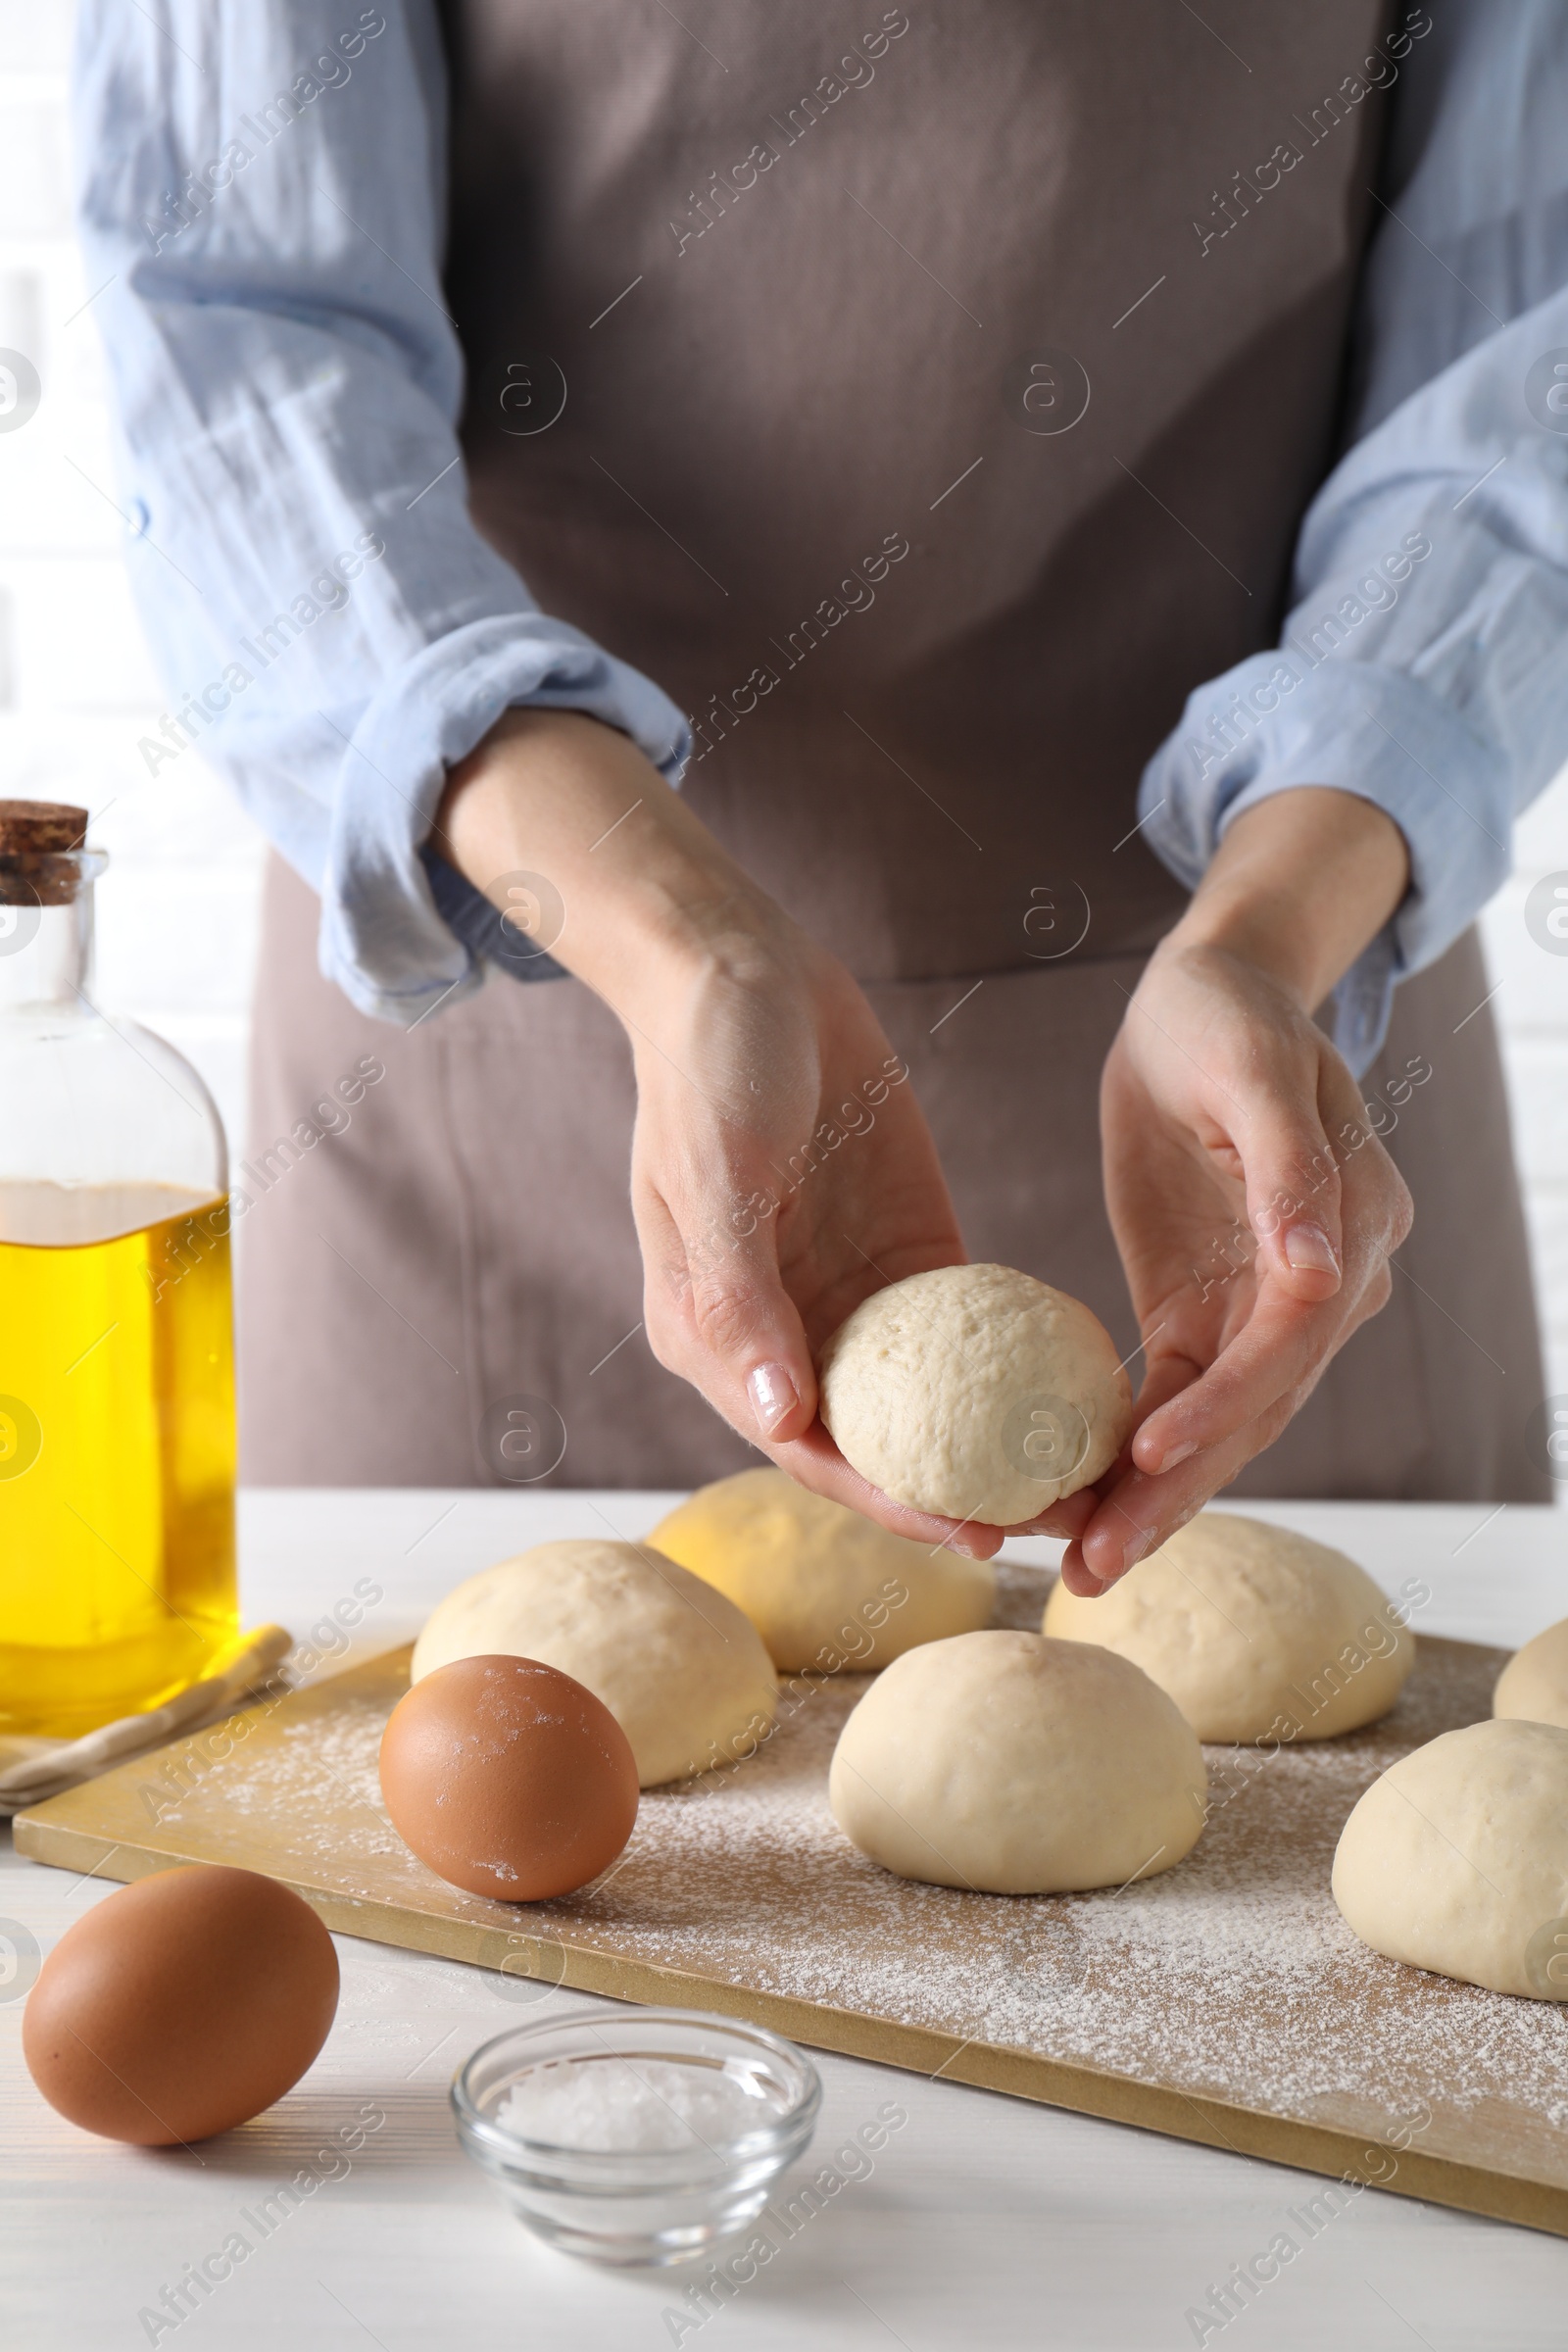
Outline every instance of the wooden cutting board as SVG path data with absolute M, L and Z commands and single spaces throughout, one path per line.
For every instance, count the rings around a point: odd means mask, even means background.
M 1396 1711 L 1366 1733 L 1276 1751 L 1208 1749 L 1212 1813 L 1197 1849 L 1178 1869 L 1118 1890 L 1077 1896 L 996 1897 L 899 1882 L 851 1849 L 827 1813 L 826 1773 L 834 1742 L 865 1678 L 801 1678 L 785 1687 L 779 1728 L 756 1758 L 682 1787 L 646 1793 L 628 1851 L 597 1886 L 565 1901 L 514 1908 L 448 1887 L 403 1847 L 380 1806 L 375 1758 L 383 1722 L 407 1684 L 406 1648 L 249 1712 L 17 1816 L 17 1850 L 39 1861 L 125 1881 L 183 1860 L 242 1865 L 292 1885 L 333 1930 L 504 1971 L 515 1979 L 520 2018 L 558 1984 L 639 2002 L 701 2007 L 747 2017 L 806 2043 L 950 2078 L 1568 2235 L 1568 2022 L 1558 2005 L 1500 1997 L 1384 1960 L 1350 1936 L 1328 1893 L 1331 1858 L 1342 1824 L 1363 1788 L 1409 1747 L 1485 1715 L 1504 1652 L 1429 1639 Z M 1037 1624 L 1044 1582 L 1013 1570 L 1010 1619 Z M 1354 2191 L 1321 2191 L 1318 2220 Z

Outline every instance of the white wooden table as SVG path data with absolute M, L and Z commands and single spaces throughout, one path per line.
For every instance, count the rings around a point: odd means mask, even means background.
M 192 2152 L 128 2150 L 77 2133 L 39 2100 L 21 2064 L 22 2000 L 0 1996 L 0 2343 L 6 2352 L 107 2352 L 153 2342 L 224 2352 L 517 2347 L 624 2352 L 666 2345 L 923 2352 L 1062 2346 L 1065 2352 L 1152 2352 L 1200 2340 L 1187 2312 L 1275 2236 L 1320 2184 L 1311 2177 L 984 2092 L 816 2053 L 827 2092 L 812 2170 L 890 2098 L 908 2112 L 866 2177 L 848 2184 L 737 2297 L 695 2328 L 684 2295 L 693 2274 L 604 2275 L 541 2247 L 510 2217 L 454 2141 L 446 2100 L 452 2071 L 482 2040 L 538 2012 L 531 1987 L 389 1947 L 339 1937 L 343 1999 L 326 2050 L 299 2087 L 256 2125 Z M 1561 2352 L 1568 2339 L 1568 2242 L 1369 2190 L 1330 2223 L 1232 2323 L 1203 2339 L 1237 2352 Z M 355 1656 L 406 1640 L 452 1582 L 547 1536 L 646 1533 L 670 1496 L 404 1491 L 256 1493 L 243 1499 L 242 1555 L 246 1620 L 279 1619 L 303 1638 L 366 1575 L 385 1592 L 355 1636 Z M 1515 1506 L 1268 1505 L 1268 1514 L 1348 1549 L 1390 1590 L 1416 1573 L 1434 1588 L 1417 1629 L 1510 1644 L 1568 1612 L 1568 1514 Z M 44 1948 L 108 1888 L 16 1859 L 5 1838 L 0 1907 Z M 237 2230 L 253 2248 L 175 2328 L 139 2316 Z M 245 2218 L 304 2170 L 318 2182 L 265 2236 Z M 351 2157 L 318 2154 L 366 2109 L 386 2119 Z M 557 2005 L 606 2006 L 558 1990 Z

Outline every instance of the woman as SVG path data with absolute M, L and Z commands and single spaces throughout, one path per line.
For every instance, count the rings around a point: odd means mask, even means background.
M 1547 9 L 1232 6 L 1222 22 L 1138 0 L 1116 13 L 1002 1 L 885 10 L 408 0 L 339 22 L 319 0 L 118 12 L 88 0 L 82 37 L 83 220 L 119 400 L 139 595 L 179 703 L 143 755 L 153 773 L 193 743 L 231 775 L 277 844 L 258 991 L 254 1151 L 244 1172 L 249 1474 L 259 1479 L 675 1485 L 739 1466 L 751 1447 L 899 1529 L 989 1552 L 1000 1537 L 904 1511 L 858 1481 L 816 1423 L 812 1350 L 871 1288 L 967 1252 L 1019 1265 L 1086 1298 L 1144 1361 L 1133 1456 L 1053 1519 L 1084 1590 L 1110 1580 L 1216 1491 L 1516 1496 L 1545 1492 L 1523 1436 L 1541 1377 L 1504 1108 L 1471 917 L 1505 870 L 1508 819 L 1568 752 L 1560 442 L 1527 382 L 1568 331 L 1553 118 L 1566 41 Z M 386 1075 L 345 1128 L 332 1088 L 368 1056 Z

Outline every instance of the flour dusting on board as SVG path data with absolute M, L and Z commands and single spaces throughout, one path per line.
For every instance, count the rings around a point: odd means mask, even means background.
M 443 1887 L 400 1843 L 381 1807 L 375 1758 L 388 1703 L 324 1685 L 162 1815 L 160 1836 L 200 1856 L 220 1813 L 276 1854 L 280 1875 L 371 1904 L 391 1902 L 936 2032 L 1380 2138 L 1417 2117 L 1421 2148 L 1514 2170 L 1523 2144 L 1535 2176 L 1568 2182 L 1568 2019 L 1556 2004 L 1509 1999 L 1398 1966 L 1359 1945 L 1333 1906 L 1328 1878 L 1340 1828 L 1361 1791 L 1401 1752 L 1489 1711 L 1495 1653 L 1424 1642 L 1415 1675 L 1386 1723 L 1339 1740 L 1275 1751 L 1208 1748 L 1212 1811 L 1198 1848 L 1177 1870 L 1113 1890 L 1066 1898 L 981 1895 L 898 1881 L 851 1849 L 827 1811 L 827 1771 L 836 1738 L 866 1677 L 786 1679 L 777 1731 L 755 1758 L 674 1788 L 645 1791 L 631 1845 L 598 1886 L 564 1901 L 513 1908 Z M 999 1621 L 1037 1628 L 1049 1578 L 1009 1561 L 1001 1573 Z

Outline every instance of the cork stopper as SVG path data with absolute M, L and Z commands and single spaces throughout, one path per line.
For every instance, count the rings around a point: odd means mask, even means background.
M 0 799 L 0 905 L 47 906 L 69 905 L 81 886 L 81 873 L 72 854 L 83 848 L 89 812 L 74 806 L 36 801 Z

